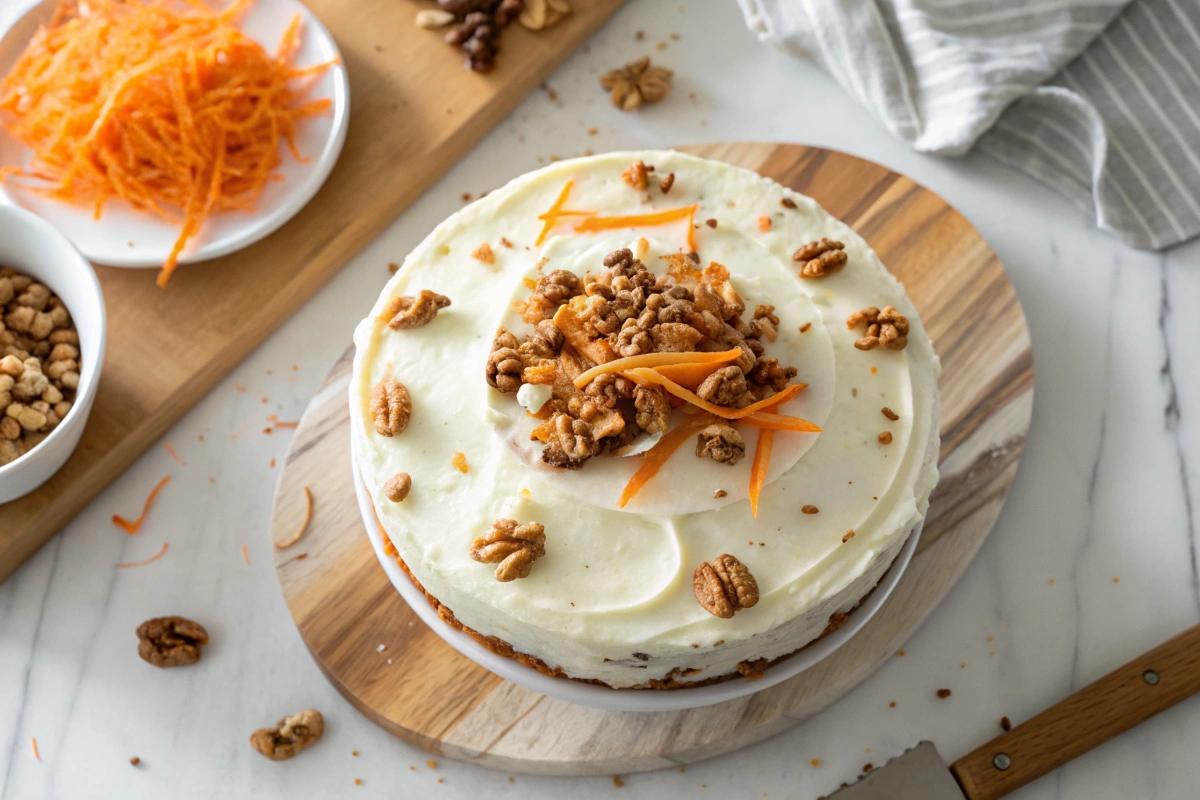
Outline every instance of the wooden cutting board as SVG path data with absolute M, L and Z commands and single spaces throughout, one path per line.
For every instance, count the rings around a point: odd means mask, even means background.
M 351 116 L 347 141 L 339 163 L 318 196 L 285 227 L 256 245 L 221 259 L 179 269 L 166 292 L 154 287 L 155 270 L 98 269 L 108 308 L 109 342 L 98 393 L 81 445 L 62 471 L 33 494 L 0 506 L 0 581 L 13 572 L 276 328 L 291 315 L 499 121 L 621 5 L 622 0 L 587 0 L 553 28 L 534 34 L 515 23 L 505 31 L 496 70 L 485 76 L 463 70 L 461 53 L 442 42 L 442 32 L 419 29 L 414 22 L 415 11 L 433 4 L 394 0 L 304 0 L 334 36 L 343 55 L 350 79 Z
M 810 196 L 862 234 L 906 287 L 943 361 L 940 477 L 915 557 L 885 605 L 851 640 L 829 658 L 792 679 L 750 697 L 689 711 L 647 714 L 606 712 L 552 700 L 503 680 L 455 652 L 419 620 L 388 581 L 363 530 L 351 477 L 347 398 L 352 351 L 342 357 L 303 416 L 279 483 L 271 535 L 279 541 L 294 533 L 304 513 L 303 487 L 313 490 L 316 512 L 302 540 L 287 550 L 276 550 L 276 566 L 283 592 L 304 641 L 329 680 L 359 710 L 388 731 L 435 753 L 511 772 L 584 775 L 624 773 L 674 767 L 737 749 L 772 735 L 821 710 L 856 686 L 892 655 L 951 588 L 990 531 L 1015 476 L 1030 420 L 1034 384 L 1029 335 L 1017 296 L 995 254 L 968 221 L 935 194 L 878 165 L 837 152 L 791 145 L 738 143 L 687 147 L 685 151 L 746 166 Z

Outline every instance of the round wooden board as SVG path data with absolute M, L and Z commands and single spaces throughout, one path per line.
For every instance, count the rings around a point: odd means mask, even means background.
M 271 532 L 277 541 L 296 531 L 304 512 L 303 486 L 312 489 L 316 509 L 301 542 L 275 555 L 283 593 L 302 636 L 321 669 L 355 707 L 385 729 L 431 752 L 510 772 L 580 775 L 627 773 L 677 766 L 739 749 L 785 729 L 823 709 L 858 685 L 901 645 L 955 583 L 991 529 L 1014 478 L 1029 425 L 1034 389 L 1029 335 L 1018 298 L 995 254 L 969 222 L 935 194 L 876 164 L 833 151 L 794 145 L 733 143 L 688 147 L 686 151 L 753 169 L 815 199 L 862 234 L 908 290 L 943 361 L 940 476 L 916 555 L 886 604 L 863 629 L 831 657 L 789 681 L 746 698 L 695 710 L 647 714 L 607 712 L 552 700 L 503 680 L 456 653 L 418 619 L 387 580 L 364 532 L 352 485 L 346 399 L 352 351 L 339 360 L 302 418 L 278 485 Z

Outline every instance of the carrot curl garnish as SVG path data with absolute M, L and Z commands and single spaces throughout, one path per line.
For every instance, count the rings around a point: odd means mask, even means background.
M 822 433 L 822 428 L 802 418 L 770 412 L 758 411 L 740 420 L 749 426 L 765 429 L 812 433 Z
M 661 352 L 616 359 L 596 366 L 580 374 L 574 381 L 576 388 L 583 388 L 595 378 L 604 373 L 617 372 L 638 368 L 654 368 L 662 375 L 667 368 L 674 366 L 688 366 L 698 364 L 711 367 L 710 371 L 739 357 L 743 351 L 737 348 L 722 352 Z
M 699 204 L 644 214 L 611 217 L 589 216 L 575 225 L 576 232 L 593 232 L 601 230 L 655 226 L 683 220 L 688 220 L 687 243 L 690 252 L 697 252 L 694 231 L 694 216 Z
M 199 0 L 169 0 L 88 0 L 87 4 L 63 0 L 48 24 L 36 33 L 0 87 L 0 125 L 33 152 L 32 167 L 0 169 L 0 180 L 25 179 L 18 185 L 58 200 L 90 207 L 98 219 L 106 203 L 121 199 L 136 209 L 181 223 L 180 233 L 157 279 L 165 287 L 182 252 L 214 212 L 252 210 L 265 186 L 277 179 L 284 144 L 298 160 L 295 138 L 296 123 L 331 107 L 330 99 L 303 101 L 308 87 L 295 81 L 323 73 L 333 62 L 300 69 L 291 65 L 299 46 L 300 17 L 293 18 L 274 55 L 234 27 L 252 0 L 238 0 L 218 14 Z
M 543 226 L 536 240 L 535 245 L 542 244 L 550 232 L 558 223 L 562 217 L 575 216 L 589 216 L 598 213 L 593 211 L 571 210 L 563 209 L 573 187 L 574 182 L 569 179 L 551 207 L 544 213 L 538 216 L 538 219 L 543 221 Z
M 716 405 L 701 398 L 690 390 L 661 375 L 657 370 L 648 368 L 624 370 L 623 374 L 637 381 L 661 386 L 668 392 L 714 415 L 730 420 L 743 419 L 770 406 L 787 402 L 807 388 L 807 384 L 791 384 L 776 394 L 743 408 L 737 409 Z
M 135 520 L 131 522 L 120 516 L 115 514 L 112 517 L 112 523 L 123 529 L 131 535 L 137 534 L 147 515 L 150 508 L 160 491 L 170 481 L 170 476 L 166 476 L 153 488 L 145 501 L 141 515 Z
M 756 446 L 751 467 L 751 472 L 749 486 L 749 500 L 753 517 L 757 519 L 758 506 L 761 492 L 765 484 L 774 442 L 775 430 L 768 428 L 761 428 L 758 434 Z
M 125 563 L 118 564 L 116 568 L 121 569 L 142 566 L 152 563 L 162 558 L 168 550 L 168 543 L 164 542 L 159 552 L 152 556 L 142 561 Z
M 306 506 L 304 516 L 297 530 L 291 537 L 284 541 L 275 543 L 276 549 L 285 549 L 296 543 L 304 534 L 311 520 L 313 508 L 313 499 L 311 491 L 306 485 L 303 489 L 306 501 Z
M 644 455 L 642 464 L 626 485 L 618 501 L 618 507 L 622 508 L 656 475 L 671 456 L 686 440 L 716 420 L 712 415 L 704 414 L 686 420 L 666 434 L 649 450 Z

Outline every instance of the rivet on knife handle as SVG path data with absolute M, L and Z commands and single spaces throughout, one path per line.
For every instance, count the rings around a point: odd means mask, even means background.
M 1200 691 L 1200 625 L 1194 626 L 956 761 L 950 768 L 969 800 L 991 800 L 1002 797 Z

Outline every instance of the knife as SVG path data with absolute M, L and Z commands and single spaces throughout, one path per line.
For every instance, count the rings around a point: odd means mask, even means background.
M 1200 691 L 1200 623 L 1078 691 L 1066 699 L 955 761 L 948 768 L 932 743 L 926 740 L 871 772 L 856 783 L 834 792 L 827 800 L 989 800 L 1005 796 Z

